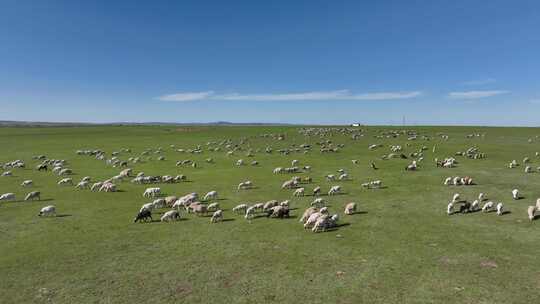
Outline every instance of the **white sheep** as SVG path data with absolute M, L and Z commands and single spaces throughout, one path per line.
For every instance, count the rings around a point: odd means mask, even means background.
M 349 202 L 345 207 L 344 214 L 349 215 L 351 215 L 355 213 L 357 209 L 357 204 L 354 202 Z
M 223 220 L 223 214 L 222 210 L 218 210 L 214 212 L 211 218 L 211 223 L 216 223 Z
M 41 208 L 40 212 L 39 212 L 38 216 L 56 216 L 56 210 L 55 206 L 51 205 Z
M 453 196 L 452 202 L 455 203 L 460 201 L 460 195 L 459 193 L 455 193 Z
M 88 189 L 89 187 L 89 182 L 87 181 L 83 181 L 79 182 L 76 186 L 76 188 L 81 189 Z
M 320 195 L 321 191 L 321 187 L 320 186 L 316 186 L 318 187 L 315 187 L 313 191 L 313 195 L 316 196 Z
M 503 205 L 500 201 L 496 206 L 497 215 L 500 216 L 503 214 Z
M 5 193 L 1 195 L 0 196 L 0 201 L 14 201 L 15 199 L 15 194 L 13 193 Z
M 331 216 L 326 215 L 319 217 L 316 222 L 312 229 L 313 232 L 326 231 L 326 229 L 331 228 L 336 226 L 339 218 L 340 217 L 336 214 L 335 214 Z
M 250 207 L 246 209 L 245 218 L 245 219 L 250 220 L 255 216 L 256 210 L 257 208 L 254 206 L 250 206 Z
M 535 206 L 529 206 L 527 210 L 528 216 L 531 221 L 535 219 L 535 212 L 537 211 L 537 207 Z
M 180 220 L 181 216 L 180 212 L 177 210 L 172 210 L 165 212 L 161 218 L 160 219 L 161 222 L 167 222 Z
M 98 182 L 94 183 L 91 187 L 91 191 L 97 191 L 102 187 L 103 183 L 104 182 Z
M 153 203 L 147 203 L 143 204 L 139 211 L 140 212 L 141 212 L 146 209 L 147 210 L 152 211 L 154 206 Z
M 61 185 L 73 185 L 73 180 L 70 178 L 65 178 L 63 179 L 62 179 L 56 184 Z
M 450 185 L 451 181 L 452 181 L 452 177 L 447 177 L 444 182 L 443 184 L 447 186 Z
M 324 215 L 320 212 L 313 212 L 305 222 L 304 224 L 304 228 L 307 229 L 313 227 L 317 221 L 317 219 Z
M 490 202 L 485 203 L 482 208 L 482 212 L 489 212 L 493 207 L 494 203 L 492 201 L 488 201 Z
M 155 197 L 160 195 L 161 193 L 161 189 L 159 188 L 153 187 L 155 188 L 148 188 L 144 191 L 143 196 L 144 197 Z
M 332 186 L 328 193 L 328 195 L 332 195 L 339 194 L 341 191 L 341 187 L 339 186 Z
M 453 214 L 454 203 L 452 202 L 450 202 L 447 206 L 447 214 L 449 215 Z
M 299 188 L 294 191 L 293 196 L 300 197 L 300 196 L 304 196 L 305 194 L 305 188 Z
M 33 185 L 33 181 L 31 180 L 26 180 L 22 182 L 21 185 L 23 187 L 29 187 Z
M 211 191 L 206 194 L 203 198 L 203 200 L 207 201 L 209 200 L 213 200 L 217 199 L 218 195 L 218 192 L 214 190 L 215 191 Z
M 316 207 L 320 206 L 324 206 L 325 204 L 325 200 L 322 198 L 317 198 L 309 205 L 313 206 L 317 206 Z
M 480 200 L 474 200 L 471 206 L 470 210 L 472 211 L 476 211 L 479 207 Z
M 480 193 L 478 197 L 478 200 L 481 202 L 485 200 L 486 198 L 486 197 L 485 193 Z
M 207 210 L 210 211 L 217 211 L 219 208 L 219 203 L 215 202 L 213 203 L 212 203 L 207 206 Z
M 513 189 L 511 193 L 512 193 L 512 196 L 514 200 L 518 200 L 520 198 L 519 195 L 519 190 L 517 189 Z
M 309 207 L 309 208 L 305 210 L 300 220 L 301 223 L 305 223 L 312 214 L 318 212 L 318 209 L 314 207 Z
M 247 208 L 248 208 L 248 205 L 246 204 L 240 204 L 236 206 L 232 209 L 233 212 L 238 213 L 245 213 Z
M 252 187 L 252 182 L 250 181 L 245 181 L 240 183 L 239 182 L 237 189 L 240 190 L 244 190 L 248 189 Z

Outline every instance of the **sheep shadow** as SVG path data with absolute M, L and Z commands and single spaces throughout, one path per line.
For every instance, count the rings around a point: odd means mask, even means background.
M 221 220 L 223 222 L 228 222 L 237 220 L 233 218 L 232 218 L 229 218 Z
M 536 215 L 530 220 L 533 221 L 540 220 L 540 215 Z
M 325 232 L 337 231 L 338 230 L 343 227 L 346 227 L 352 225 L 349 223 L 340 223 L 342 224 L 338 224 L 333 227 L 326 229 Z
M 61 218 L 66 217 L 70 217 L 73 215 L 69 214 L 57 214 L 56 217 L 60 217 Z
M 357 215 L 368 214 L 368 211 L 356 211 L 350 214 L 351 215 Z
M 508 210 L 504 211 L 503 211 L 501 215 L 511 214 L 512 212 Z

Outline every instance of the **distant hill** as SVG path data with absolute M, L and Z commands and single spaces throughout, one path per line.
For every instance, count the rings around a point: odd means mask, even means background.
M 158 125 L 172 126 L 179 125 L 177 126 L 196 125 L 212 125 L 231 126 L 240 125 L 244 126 L 249 125 L 293 125 L 295 124 L 279 123 L 259 123 L 255 122 L 251 123 L 236 123 L 224 121 L 213 122 L 203 123 L 184 123 L 162 122 L 124 122 L 102 123 L 93 123 L 71 122 L 48 122 L 26 121 L 4 121 L 0 120 L 0 127 L 15 127 L 19 126 L 22 127 L 58 127 L 63 126 L 70 127 L 83 126 L 98 126 L 102 125 L 105 126 L 109 125 L 116 126 L 134 126 L 139 125 L 160 126 Z

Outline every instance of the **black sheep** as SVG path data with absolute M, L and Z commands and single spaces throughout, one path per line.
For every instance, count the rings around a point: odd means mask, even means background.
M 145 208 L 138 213 L 134 220 L 134 222 L 141 221 L 145 220 L 143 221 L 149 220 L 147 219 L 153 220 L 151 215 L 151 211 Z

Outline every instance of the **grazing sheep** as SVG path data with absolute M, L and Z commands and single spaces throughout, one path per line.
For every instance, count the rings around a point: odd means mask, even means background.
M 94 183 L 91 187 L 91 191 L 97 191 L 102 187 L 103 183 L 104 182 L 96 182 L 98 183 Z
M 240 204 L 236 206 L 231 210 L 235 213 L 245 213 L 247 208 L 248 208 L 248 205 L 246 204 Z
M 321 192 L 321 187 L 318 186 L 314 188 L 313 193 L 314 196 L 319 196 Z
M 316 233 L 322 231 L 327 231 L 325 230 L 336 226 L 339 218 L 340 217 L 336 214 L 335 214 L 331 216 L 326 215 L 319 217 L 315 223 L 311 231 Z
M 282 205 L 278 206 L 275 206 L 267 210 L 267 217 L 283 218 L 287 217 L 288 219 L 289 215 L 289 208 L 285 206 L 280 206 Z
M 317 198 L 309 205 L 313 206 L 317 206 L 315 207 L 321 206 L 325 206 L 326 203 L 325 202 L 323 198 Z
M 153 203 L 146 203 L 142 205 L 140 209 L 140 211 L 145 210 L 143 209 L 153 210 L 154 206 Z
M 452 177 L 447 177 L 444 182 L 443 184 L 447 186 L 450 185 L 451 181 L 452 181 Z
M 310 215 L 306 221 L 305 220 L 304 227 L 305 229 L 312 228 L 315 224 L 318 218 L 324 215 L 324 214 L 319 211 L 320 212 L 315 212 Z
M 204 201 L 213 200 L 217 199 L 218 195 L 218 192 L 216 191 L 211 191 L 207 193 L 203 198 Z
M 264 208 L 264 203 L 257 203 L 252 206 L 255 210 L 263 210 Z
M 245 181 L 240 183 L 239 182 L 237 189 L 240 190 L 244 190 L 252 188 L 252 186 L 253 186 L 251 181 Z
M 65 168 L 63 169 L 61 169 L 58 173 L 58 175 L 63 176 L 67 175 L 71 175 L 73 173 L 71 169 Z
M 340 193 L 341 191 L 341 187 L 339 186 L 332 186 L 328 193 L 328 195 L 335 195 Z
M 496 206 L 496 212 L 498 216 L 501 216 L 503 213 L 503 205 L 500 201 Z
M 161 218 L 160 219 L 161 222 L 167 222 L 180 220 L 181 216 L 180 212 L 177 210 L 172 210 L 165 212 Z
M 357 204 L 354 202 L 349 202 L 345 207 L 344 214 L 348 215 L 352 215 L 352 214 L 356 213 L 357 208 Z
M 305 194 L 305 188 L 299 188 L 294 191 L 293 196 L 300 197 L 300 196 L 304 196 Z
M 62 179 L 56 184 L 61 185 L 73 185 L 73 182 L 71 178 L 63 178 L 65 179 Z
M 145 208 L 140 210 L 134 219 L 134 222 L 141 221 L 146 221 L 149 219 L 150 221 L 154 220 L 152 219 L 151 210 Z
M 540 211 L 540 197 L 538 200 L 537 198 L 536 205 L 537 211 Z
M 454 206 L 453 202 L 450 202 L 447 206 L 447 214 L 449 215 L 453 214 L 453 210 Z
M 5 177 L 10 176 L 12 176 L 12 172 L 10 171 L 6 171 L 2 173 L 1 176 Z
M 192 209 L 195 214 L 199 216 L 204 215 L 206 215 L 208 211 L 206 205 L 200 204 L 194 204 L 190 205 L 191 209 Z M 195 206 L 191 207 L 193 205 Z
M 318 212 L 318 209 L 314 207 L 308 207 L 304 212 L 300 220 L 299 220 L 301 223 L 305 223 L 312 214 Z
M 148 188 L 144 191 L 143 196 L 144 197 L 155 197 L 160 195 L 161 193 L 161 189 L 159 188 Z
M 254 217 L 257 209 L 255 206 L 250 206 L 250 207 L 246 209 L 245 218 L 245 219 L 250 220 Z
M 38 216 L 56 216 L 56 210 L 55 206 L 51 205 L 48 206 L 44 207 L 40 210 Z
M 478 197 L 478 200 L 481 202 L 485 200 L 486 199 L 486 195 L 484 193 L 480 193 Z
M 331 175 L 327 175 L 326 178 L 327 181 L 335 181 L 335 175 L 329 174 Z
M 455 193 L 453 196 L 452 202 L 455 203 L 460 201 L 460 195 L 459 193 Z
M 482 212 L 489 212 L 493 207 L 494 203 L 492 201 L 488 201 L 490 202 L 485 203 L 482 208 Z
M 38 191 L 34 191 L 29 193 L 25 196 L 24 200 L 26 201 L 31 200 L 36 200 L 34 199 L 40 200 L 40 192 Z
M 219 208 L 219 203 L 215 202 L 213 203 L 212 203 L 207 206 L 207 210 L 210 211 L 217 211 Z
M 470 208 L 470 211 L 474 212 L 474 211 L 478 210 L 479 206 L 479 204 L 480 200 L 474 200 Z
M 530 166 L 526 166 L 524 172 L 527 173 L 532 173 L 533 171 L 532 167 Z
M 349 178 L 348 174 L 346 173 L 341 174 L 338 178 L 338 180 L 348 180 Z
M 168 207 L 172 207 L 172 206 L 176 201 L 178 198 L 175 196 L 168 196 L 164 198 L 165 202 L 165 205 Z
M 263 206 L 263 211 L 265 212 L 274 207 L 278 205 L 278 201 L 276 200 L 269 200 L 271 201 L 267 201 Z
M 161 198 L 160 199 L 156 199 L 152 202 L 153 208 L 154 209 L 159 209 L 164 208 L 166 207 L 166 203 L 165 199 Z
M 512 196 L 514 200 L 518 200 L 520 198 L 519 194 L 519 190 L 517 189 L 513 189 L 512 192 Z
M 29 187 L 33 185 L 33 181 L 31 180 L 26 180 L 22 182 L 21 185 L 23 187 Z
M 89 182 L 87 181 L 83 181 L 79 182 L 76 186 L 77 189 L 88 189 L 89 187 Z
M 14 201 L 15 199 L 15 194 L 13 193 L 6 193 L 1 195 L 0 196 L 0 201 Z
M 282 184 L 281 189 L 291 189 L 297 186 L 298 182 L 295 180 L 290 180 L 286 181 Z
M 537 211 L 537 207 L 535 206 L 529 206 L 527 210 L 528 216 L 530 221 L 534 220 L 535 216 L 535 212 Z
M 223 220 L 223 214 L 222 210 L 218 210 L 213 213 L 213 214 L 210 221 L 212 222 L 210 223 L 215 223 L 219 222 Z
M 101 192 L 116 192 L 117 190 L 116 185 L 114 183 L 107 181 L 101 185 L 101 186 L 98 191 Z

